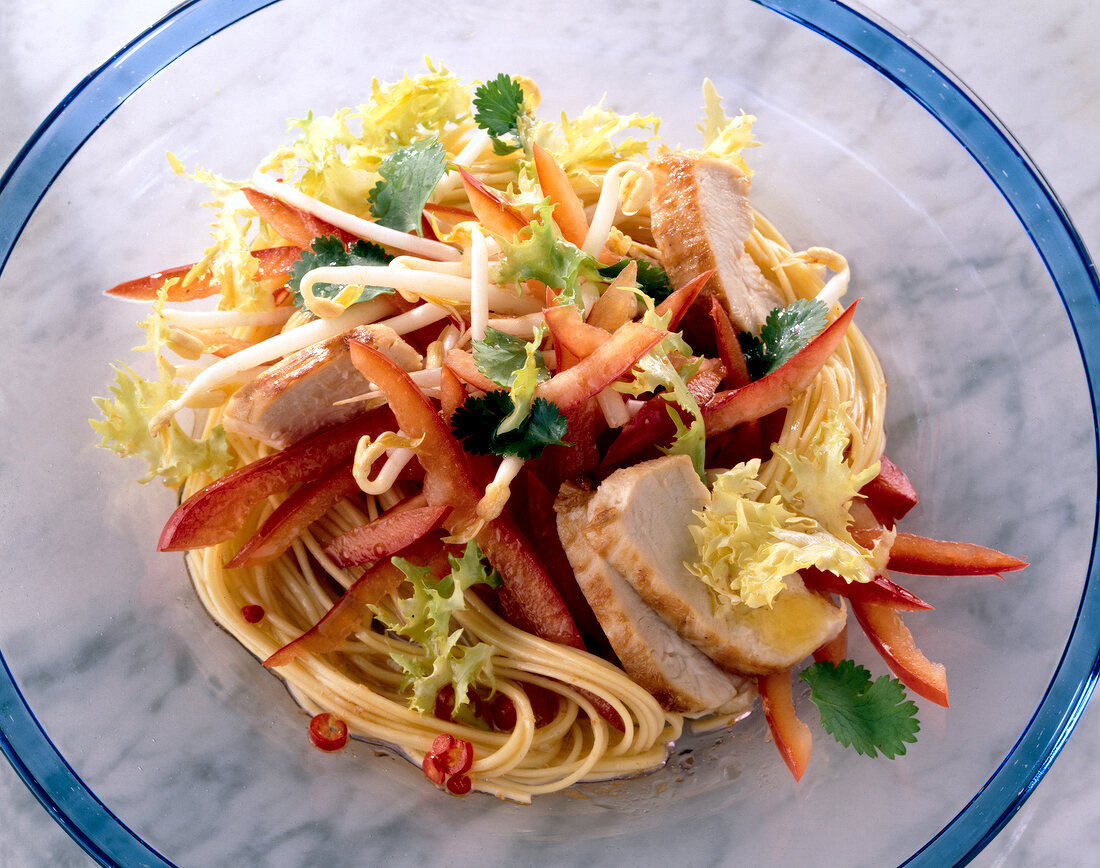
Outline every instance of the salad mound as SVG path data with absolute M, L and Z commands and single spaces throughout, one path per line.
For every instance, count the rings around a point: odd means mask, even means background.
M 209 614 L 286 683 L 310 718 L 309 737 L 322 750 L 338 751 L 351 736 L 391 745 L 417 764 L 432 783 L 457 796 L 476 790 L 520 802 L 582 782 L 638 774 L 660 767 L 680 733 L 730 727 L 759 701 L 780 754 L 796 780 L 806 771 L 813 737 L 796 710 L 791 677 L 804 680 L 827 733 L 864 755 L 902 756 L 918 731 L 916 697 L 947 706 L 946 670 L 922 655 L 903 617 L 930 608 L 891 574 L 982 575 L 1021 569 L 1025 561 L 976 545 L 926 539 L 898 529 L 918 498 L 907 476 L 885 455 L 885 377 L 872 347 L 854 322 L 858 303 L 841 305 L 852 276 L 844 256 L 818 246 L 796 252 L 751 203 L 753 117 L 727 115 L 712 84 L 704 83 L 700 147 L 674 150 L 659 140 L 657 117 L 589 107 L 576 118 L 544 119 L 535 83 L 506 73 L 472 85 L 430 62 L 425 74 L 372 87 L 362 106 L 290 121 L 297 138 L 265 159 L 251 179 L 233 182 L 169 157 L 172 169 L 209 187 L 214 214 L 211 245 L 191 264 L 120 283 L 108 294 L 150 304 L 142 327 L 150 372 L 122 363 L 92 425 L 106 448 L 147 461 L 143 483 L 158 478 L 182 494 L 158 541 L 159 551 L 184 551 L 195 590 Z M 846 655 L 849 613 L 892 671 L 877 678 Z

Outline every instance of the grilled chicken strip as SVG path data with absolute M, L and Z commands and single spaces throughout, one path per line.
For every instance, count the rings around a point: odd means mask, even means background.
M 596 554 L 585 535 L 588 519 L 588 505 L 594 492 L 567 482 L 561 489 L 555 503 L 558 532 L 579 584 L 624 669 L 631 678 L 655 697 L 665 710 L 696 716 L 713 710 L 733 715 L 749 711 L 756 694 L 752 680 L 724 672 L 694 646 L 683 639 L 643 601 L 634 588 L 604 560 Z
M 738 329 L 755 333 L 771 310 L 782 303 L 777 290 L 765 277 L 744 248 L 754 226 L 753 210 L 749 200 L 749 177 L 731 164 L 708 157 L 668 151 L 648 164 L 655 183 L 651 201 L 652 231 L 664 266 L 675 287 L 710 269 L 717 270 L 703 291 L 717 296 Z
M 423 357 L 388 326 L 375 324 L 362 326 L 289 355 L 237 391 L 228 402 L 223 417 L 223 425 L 227 431 L 249 436 L 281 450 L 314 432 L 349 419 L 363 411 L 363 402 L 344 404 L 336 403 L 368 391 L 370 387 L 351 362 L 346 340 L 351 337 L 375 347 L 409 372 L 423 368 Z
M 708 588 L 684 567 L 698 557 L 688 526 L 697 522 L 693 512 L 704 509 L 710 494 L 695 473 L 688 456 L 666 456 L 616 471 L 601 484 L 589 502 L 586 535 L 595 552 L 620 573 L 671 627 L 724 669 L 745 674 L 765 674 L 786 670 L 838 634 L 846 621 L 846 610 L 805 588 L 797 574 L 785 577 L 787 588 L 776 597 L 771 607 L 752 608 L 738 605 L 730 614 L 715 613 Z

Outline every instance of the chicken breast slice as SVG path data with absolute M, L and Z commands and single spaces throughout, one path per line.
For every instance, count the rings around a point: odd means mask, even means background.
M 594 493 L 567 482 L 561 489 L 555 503 L 558 532 L 578 582 L 626 673 L 656 699 L 664 709 L 694 717 L 709 712 L 736 715 L 749 711 L 756 695 L 754 681 L 722 671 L 705 655 L 681 637 L 646 603 L 626 580 L 593 550 L 585 535 L 588 518 L 588 504 Z
M 705 271 L 715 268 L 716 272 L 703 291 L 717 296 L 739 329 L 756 333 L 772 308 L 783 304 L 778 291 L 764 276 L 744 247 L 755 225 L 749 196 L 750 182 L 749 177 L 732 164 L 708 157 L 669 151 L 648 164 L 654 180 L 651 206 L 652 230 L 663 264 L 674 286 L 680 286 Z
M 423 368 L 423 357 L 388 326 L 375 324 L 362 326 L 289 355 L 245 385 L 230 398 L 223 415 L 223 425 L 227 431 L 249 436 L 278 449 L 283 449 L 304 437 L 329 426 L 343 422 L 363 411 L 363 402 L 344 404 L 337 403 L 368 391 L 370 386 L 352 363 L 346 339 L 352 337 L 379 350 L 408 372 Z
M 586 535 L 595 552 L 628 581 L 645 601 L 677 632 L 724 669 L 747 674 L 765 674 L 789 669 L 840 632 L 846 620 L 846 610 L 805 588 L 797 574 L 785 577 L 787 588 L 778 594 L 771 607 L 736 606 L 729 614 L 715 612 L 709 589 L 683 566 L 697 559 L 697 551 L 687 526 L 698 522 L 693 512 L 704 509 L 710 494 L 697 476 L 687 456 L 666 456 L 616 471 L 601 484 L 589 502 Z

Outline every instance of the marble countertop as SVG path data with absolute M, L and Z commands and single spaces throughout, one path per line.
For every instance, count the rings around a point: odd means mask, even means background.
M 866 6 L 907 32 L 962 79 L 1010 129 L 1045 174 L 1092 251 L 1100 251 L 1100 163 L 1096 158 L 1096 142 L 1100 140 L 1100 58 L 1093 41 L 1100 28 L 1100 7 L 1087 0 L 1047 0 L 1041 5 L 1029 0 L 955 0 L 868 0 Z M 0 127 L 0 166 L 8 165 L 22 143 L 57 102 L 87 73 L 172 5 L 167 2 L 117 0 L 104 15 L 104 5 L 71 0 L 0 0 L 0 82 L 4 120 Z M 974 863 L 985 868 L 1046 865 L 1091 866 L 1100 847 L 1100 790 L 1095 777 L 1100 768 L 1100 709 L 1093 701 L 1053 769 L 1015 817 Z M 92 862 L 36 802 L 7 763 L 0 761 L 0 865 L 10 868 L 85 866 Z

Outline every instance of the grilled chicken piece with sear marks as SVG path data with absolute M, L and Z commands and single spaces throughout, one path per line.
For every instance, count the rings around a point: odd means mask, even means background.
M 370 387 L 351 362 L 346 340 L 351 337 L 375 347 L 409 372 L 423 368 L 423 357 L 388 326 L 378 324 L 361 326 L 287 356 L 238 390 L 228 402 L 223 417 L 223 425 L 227 431 L 252 437 L 278 449 L 283 449 L 304 437 L 329 426 L 343 422 L 363 411 L 364 402 L 336 403 L 368 392 Z

